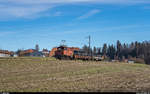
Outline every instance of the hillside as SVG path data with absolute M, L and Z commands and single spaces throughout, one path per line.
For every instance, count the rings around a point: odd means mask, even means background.
M 129 91 L 130 92 L 145 91 L 150 90 L 150 67 L 149 65 L 141 64 L 137 64 L 117 63 L 104 62 L 82 61 L 61 61 L 49 58 L 0 58 L 0 92 L 56 92 L 54 91 L 60 92 L 64 91 L 65 92 L 78 92 L 82 91 L 83 92 L 88 92 L 92 91 L 97 92 L 106 92 L 113 91 L 111 92 L 120 91 L 125 92 Z

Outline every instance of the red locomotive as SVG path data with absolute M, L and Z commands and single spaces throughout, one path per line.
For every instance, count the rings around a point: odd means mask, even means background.
M 54 58 L 55 57 L 58 59 L 71 59 L 78 60 L 76 59 L 83 60 L 102 60 L 100 58 L 96 59 L 95 58 L 94 56 L 89 55 L 82 50 L 78 49 L 80 48 L 72 47 L 61 46 L 56 48 L 55 48 L 54 52 L 52 52 L 54 51 L 50 52 L 54 54 Z
M 74 51 L 78 51 L 79 49 L 80 48 L 72 47 L 61 46 L 56 48 L 58 49 L 55 51 L 55 57 L 59 59 L 73 59 L 74 57 Z

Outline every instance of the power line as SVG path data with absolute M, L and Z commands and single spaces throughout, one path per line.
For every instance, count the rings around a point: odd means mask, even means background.
M 66 40 L 61 40 L 61 44 L 60 45 L 64 46 L 66 42 Z

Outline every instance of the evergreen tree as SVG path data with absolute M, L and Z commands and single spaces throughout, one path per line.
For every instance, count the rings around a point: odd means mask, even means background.
M 109 59 L 114 59 L 116 51 L 115 47 L 113 45 L 109 45 L 107 51 L 107 55 L 111 58 Z
M 119 60 L 120 59 L 122 58 L 120 52 L 121 52 L 121 48 L 122 46 L 119 40 L 117 40 L 117 50 L 116 54 Z
M 106 56 L 107 50 L 107 46 L 106 42 L 103 46 L 102 50 L 102 54 L 105 56 Z
M 82 48 L 83 52 L 84 50 L 86 54 L 87 53 L 88 55 L 89 51 L 89 47 L 86 45 L 85 44 Z
M 97 48 L 95 46 L 93 49 L 93 55 L 96 55 L 97 53 Z
M 101 48 L 97 48 L 97 54 L 100 55 L 101 55 Z

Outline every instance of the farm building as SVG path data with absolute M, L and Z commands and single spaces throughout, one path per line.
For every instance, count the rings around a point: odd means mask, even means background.
M 11 52 L 7 50 L 0 50 L 0 57 L 9 57 L 13 55 L 13 52 Z
M 19 52 L 19 56 L 25 56 L 38 57 L 43 57 L 43 53 L 33 49 L 29 49 L 27 50 L 21 51 Z
M 29 56 L 29 54 L 34 52 L 34 49 L 30 49 L 26 50 L 23 50 L 18 53 L 19 56 Z
M 43 53 L 42 52 L 38 52 L 36 51 L 31 53 L 27 56 L 36 57 L 45 57 Z

